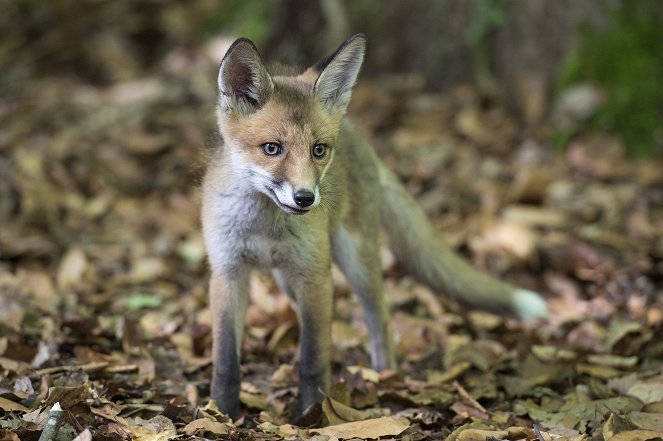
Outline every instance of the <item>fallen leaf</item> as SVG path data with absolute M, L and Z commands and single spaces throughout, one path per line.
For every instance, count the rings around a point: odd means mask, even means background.
M 663 433 L 663 413 L 650 413 L 634 411 L 628 414 L 628 418 L 633 425 L 640 429 L 647 430 L 657 431 Z
M 607 331 L 606 339 L 602 346 L 604 350 L 611 351 L 615 345 L 627 335 L 633 333 L 639 333 L 643 331 L 643 327 L 641 323 L 616 319 L 611 321 Z
M 178 437 L 176 429 L 172 421 L 162 415 L 158 415 L 148 420 L 139 417 L 133 418 L 127 418 L 123 420 L 122 428 L 130 433 L 133 439 L 140 441 L 166 441 Z
M 494 431 L 489 430 L 471 429 L 467 429 L 459 432 L 456 438 L 457 441 L 486 441 L 492 439 L 500 440 L 507 439 L 508 433 L 506 430 Z
M 57 402 L 60 402 L 63 409 L 68 409 L 86 400 L 90 394 L 89 386 L 86 382 L 78 386 L 58 386 L 50 387 L 42 405 L 49 406 Z
M 310 429 L 310 432 L 328 436 L 331 438 L 346 439 L 357 438 L 372 439 L 376 439 L 381 437 L 394 436 L 398 435 L 407 429 L 410 425 L 409 421 L 404 418 L 383 417 L 367 420 L 345 423 L 318 429 Z
M 628 357 L 610 354 L 590 354 L 587 358 L 588 362 L 593 364 L 611 367 L 620 368 L 627 368 L 634 367 L 638 362 L 638 356 L 632 356 Z
M 642 381 L 638 381 L 631 386 L 626 393 L 629 395 L 637 398 L 645 404 L 661 401 L 663 401 L 663 378 L 660 376 L 655 378 Z
M 74 247 L 67 251 L 60 263 L 57 274 L 57 286 L 59 290 L 66 291 L 77 285 L 81 282 L 88 265 L 88 261 L 84 252 L 79 248 Z
M 2 397 L 0 397 L 0 409 L 1 409 L 7 412 L 29 412 L 30 409 L 20 404 Z
M 289 424 L 278 425 L 278 426 L 270 422 L 266 421 L 258 425 L 258 428 L 267 433 L 273 433 L 283 438 L 294 437 L 301 437 L 308 438 L 307 430 L 299 429 Z
M 464 373 L 473 366 L 470 362 L 462 361 L 454 364 L 444 371 L 429 371 L 427 375 L 427 382 L 430 384 L 440 385 L 454 380 Z
M 35 394 L 35 392 L 33 388 L 32 383 L 29 377 L 20 377 L 15 381 L 13 389 L 13 394 L 22 399 L 26 399 Z
M 92 435 L 89 429 L 87 428 L 80 433 L 79 433 L 77 437 L 72 440 L 73 441 L 92 441 L 93 439 Z
M 663 438 L 663 432 L 658 431 L 644 430 L 633 430 L 629 431 L 624 431 L 617 434 L 605 441 L 644 441 L 655 440 L 657 441 Z
M 448 408 L 458 415 L 464 418 L 469 418 L 483 420 L 488 420 L 490 417 L 486 412 L 479 409 L 466 403 L 460 401 L 456 401 Z
M 477 401 L 456 381 L 453 384 L 460 397 L 461 402 L 470 407 L 476 410 L 478 414 L 481 414 L 487 416 L 487 412 L 485 408 Z
M 361 378 L 367 381 L 375 383 L 380 383 L 380 373 L 372 369 L 361 366 L 347 366 L 346 369 L 349 373 L 354 374 L 360 374 Z
M 128 296 L 124 299 L 124 304 L 127 309 L 133 311 L 139 310 L 147 308 L 153 308 L 157 307 L 162 304 L 163 299 L 161 295 L 155 294 L 141 293 Z
M 7 430 L 3 429 L 0 429 L 0 441 L 21 441 L 17 434 L 12 431 Z
M 343 404 L 327 396 L 324 399 L 322 403 L 322 410 L 330 425 L 336 425 L 348 422 L 364 420 L 369 417 L 367 413 L 354 409 L 351 407 Z
M 627 413 L 633 411 L 639 411 L 643 405 L 639 400 L 626 396 L 624 397 L 619 397 L 579 402 L 576 403 L 570 402 L 562 406 L 556 411 L 547 411 L 541 408 L 532 407 L 528 407 L 528 412 L 531 418 L 539 422 L 546 427 L 551 428 L 561 425 L 570 429 L 576 429 L 583 433 L 588 422 L 593 420 L 598 415 L 602 415 L 608 412 L 619 413 Z
M 541 345 L 533 345 L 531 349 L 532 353 L 540 360 L 545 362 L 549 362 L 570 361 L 575 360 L 578 356 L 578 354 L 572 351 L 559 348 L 558 347 Z
M 623 372 L 608 366 L 600 366 L 581 363 L 575 364 L 575 371 L 580 374 L 587 374 L 595 378 L 608 379 L 616 377 L 622 374 Z
M 199 418 L 188 423 L 182 430 L 186 435 L 192 436 L 195 435 L 200 436 L 204 436 L 209 433 L 216 435 L 228 435 L 234 426 L 229 423 L 223 423 L 207 418 Z

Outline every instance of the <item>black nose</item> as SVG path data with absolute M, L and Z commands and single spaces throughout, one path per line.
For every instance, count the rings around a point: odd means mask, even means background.
M 314 193 L 308 190 L 300 189 L 295 192 L 294 196 L 294 200 L 297 205 L 301 207 L 308 207 L 314 203 L 315 197 Z

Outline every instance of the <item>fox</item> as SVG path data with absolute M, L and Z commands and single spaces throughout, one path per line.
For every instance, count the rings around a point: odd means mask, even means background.
M 389 320 L 389 305 L 383 293 L 379 235 L 384 228 L 396 261 L 411 275 L 434 292 L 445 293 L 466 306 L 507 314 L 526 321 L 547 317 L 547 303 L 538 293 L 512 286 L 476 269 L 440 239 L 422 209 L 345 115 L 365 55 L 366 37 L 358 33 L 339 46 L 332 54 L 305 70 L 281 66 L 267 68 L 255 45 L 247 38 L 237 38 L 223 57 L 218 71 L 216 116 L 221 143 L 208 160 L 202 184 L 202 229 L 210 270 L 209 297 L 212 320 L 212 367 L 211 396 L 222 411 L 234 418 L 240 413 L 240 351 L 248 302 L 250 273 L 257 269 L 271 271 L 280 289 L 293 301 L 299 324 L 299 400 L 301 412 L 323 399 L 331 383 L 331 328 L 333 309 L 332 263 L 338 265 L 353 292 L 358 296 L 370 336 L 370 364 L 375 371 L 397 368 Z

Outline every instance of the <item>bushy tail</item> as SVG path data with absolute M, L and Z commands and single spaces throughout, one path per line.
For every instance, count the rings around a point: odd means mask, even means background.
M 382 209 L 382 223 L 389 237 L 391 248 L 400 264 L 416 279 L 436 292 L 444 291 L 460 302 L 471 307 L 514 315 L 524 320 L 531 320 L 548 315 L 545 301 L 536 293 L 514 287 L 474 268 L 440 240 L 426 216 L 423 210 L 405 189 L 394 174 L 380 165 L 380 180 L 383 198 Z

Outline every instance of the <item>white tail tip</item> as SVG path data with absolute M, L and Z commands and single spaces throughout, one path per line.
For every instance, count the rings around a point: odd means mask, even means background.
M 532 291 L 521 289 L 514 291 L 513 304 L 514 302 L 514 312 L 522 321 L 532 321 L 539 318 L 544 318 L 548 316 L 548 309 L 545 300 L 538 294 Z

